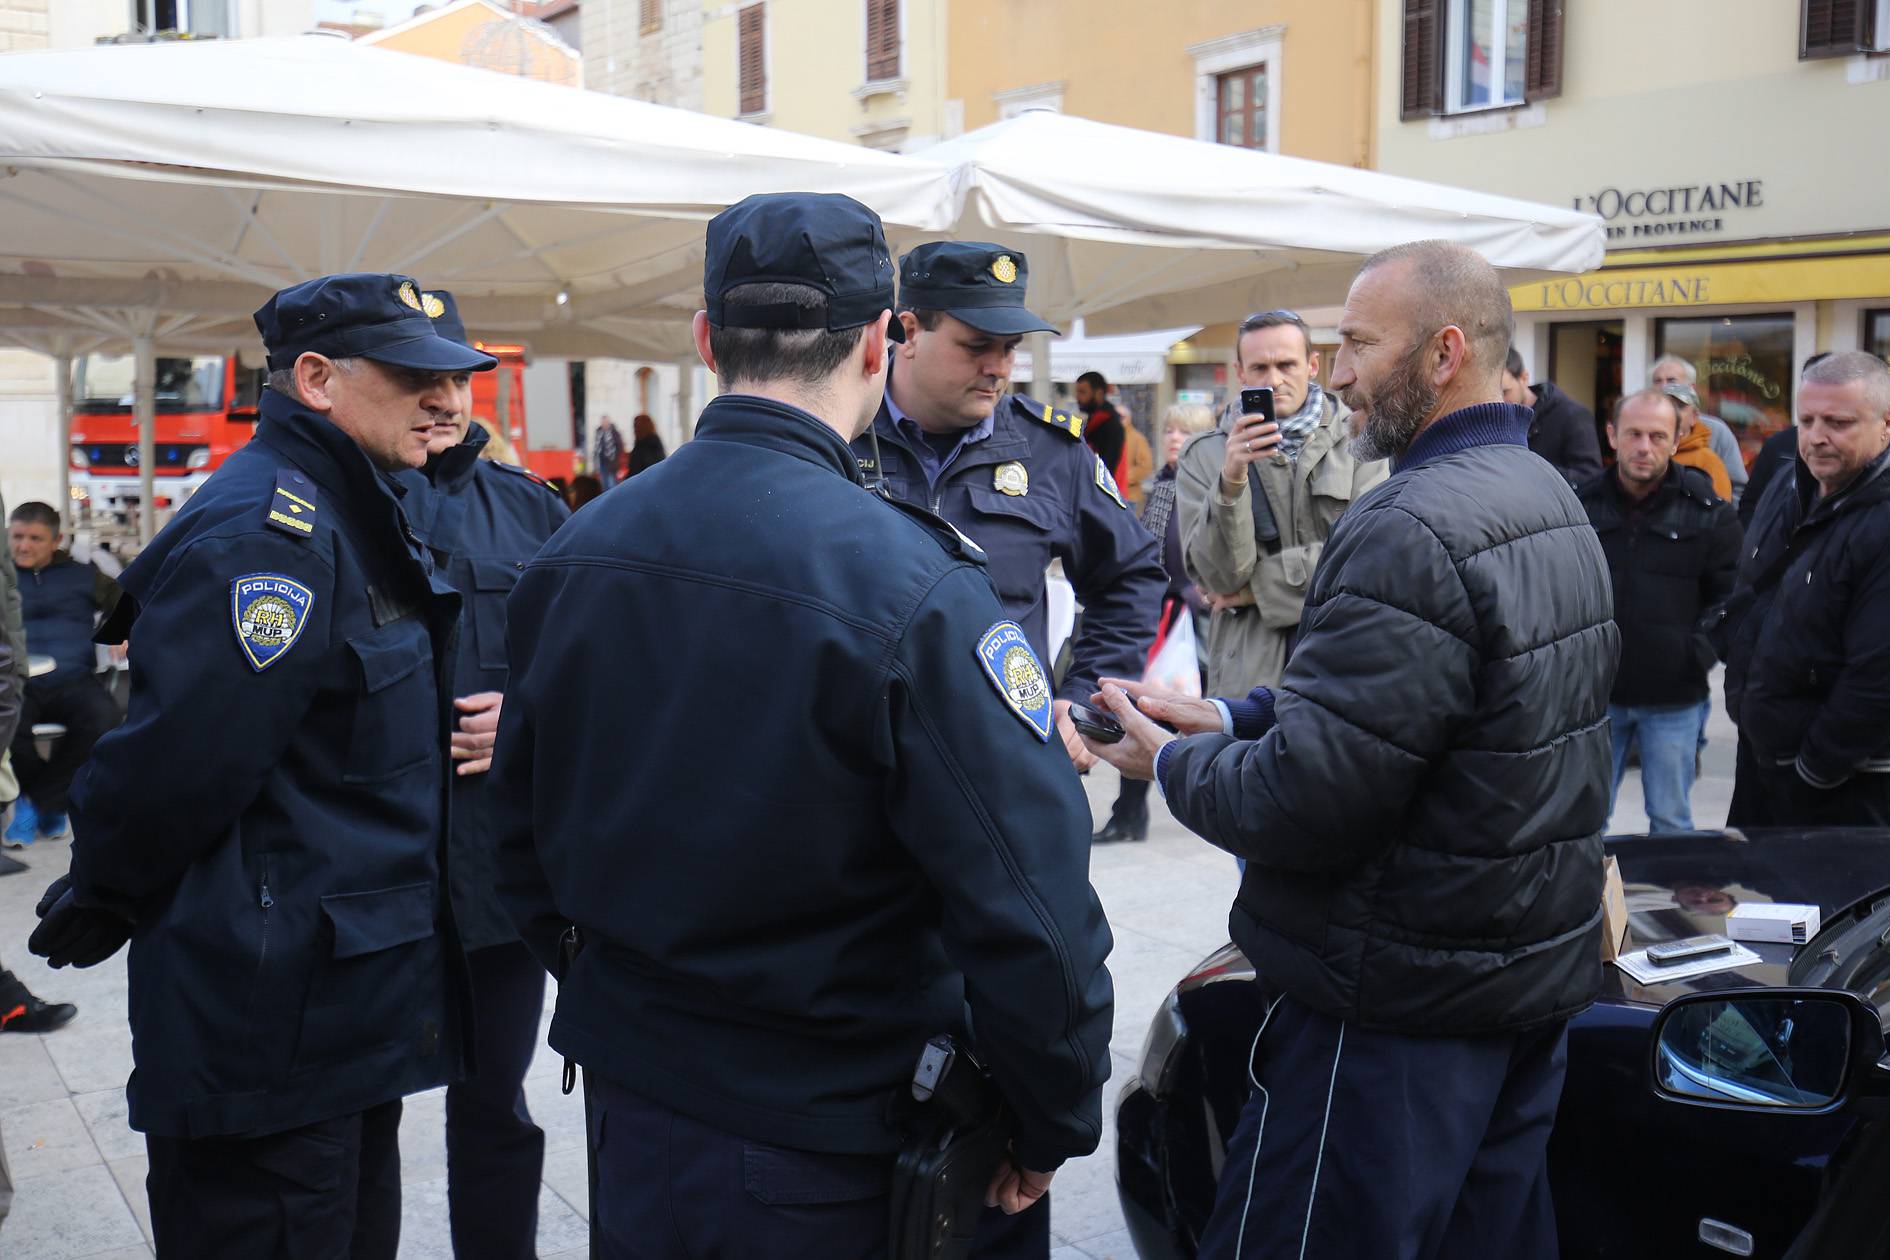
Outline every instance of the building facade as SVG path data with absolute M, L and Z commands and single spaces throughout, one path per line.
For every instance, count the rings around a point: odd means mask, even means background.
M 1890 353 L 1890 173 L 1867 140 L 1890 113 L 1890 60 L 1873 54 L 1890 44 L 1890 5 L 1807 0 L 1583 0 L 1381 0 L 1377 24 L 1377 154 L 1382 170 L 1592 211 L 1607 224 L 1607 261 L 1593 273 L 1515 286 L 1517 345 L 1537 379 L 1548 379 L 1601 415 L 1622 392 L 1641 387 L 1658 356 L 1676 353 L 1695 365 L 1704 407 L 1733 425 L 1749 458 L 1766 434 L 1790 423 L 1799 364 L 1814 351 L 1861 348 Z
M 583 87 L 583 64 L 578 52 L 549 24 L 492 0 L 458 0 L 427 10 L 393 26 L 361 36 L 360 43 L 568 87 Z
M 890 151 L 912 152 L 959 133 L 963 121 L 949 115 L 945 105 L 948 49 L 947 0 L 754 0 L 748 3 L 701 0 L 702 109 L 710 113 Z

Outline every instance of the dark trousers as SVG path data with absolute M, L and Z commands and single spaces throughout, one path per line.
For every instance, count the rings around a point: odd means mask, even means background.
M 476 1076 L 447 1088 L 446 1125 L 451 1232 L 456 1260 L 531 1260 L 536 1254 L 538 1206 L 545 1142 L 543 1131 L 532 1122 L 522 1085 L 538 1041 L 546 978 L 545 970 L 521 942 L 472 950 L 467 955 L 474 999 Z
M 1734 792 L 1726 825 L 1734 827 L 1792 826 L 1890 826 L 1890 773 L 1859 773 L 1837 787 L 1828 789 L 1813 788 L 1798 775 L 1794 766 L 1764 766 L 1742 734 L 1738 744 Z
M 980 1219 L 970 1255 L 973 1260 L 1048 1260 L 1051 1243 L 1051 1194 L 1047 1193 L 1031 1207 L 1014 1215 L 1008 1215 L 998 1208 L 987 1208 Z
M 1256 1039 L 1252 1071 L 1256 1087 L 1230 1143 L 1214 1210 L 1199 1249 L 1200 1260 L 1554 1260 L 1558 1248 L 1545 1154 L 1567 1063 L 1565 1024 L 1521 1034 L 1466 1038 L 1429 1038 L 1370 1032 L 1280 998 Z
M 67 680 L 30 682 L 25 690 L 18 729 L 11 745 L 12 763 L 22 790 L 41 815 L 66 813 L 71 780 L 99 738 L 119 724 L 120 715 L 106 688 L 90 676 L 78 676 Z M 41 758 L 32 735 L 33 723 L 56 722 L 64 725 L 67 732 L 53 744 L 50 757 Z
M 402 1104 L 397 1099 L 356 1114 L 262 1137 L 181 1139 L 147 1136 L 149 1167 L 147 1186 L 157 1258 L 166 1260 L 395 1260 L 401 1215 L 401 1172 L 397 1140 Z
M 590 1139 L 596 1163 L 596 1190 L 591 1213 L 594 1252 L 605 1260 L 885 1260 L 889 1237 L 889 1190 L 894 1156 L 820 1154 L 749 1141 L 680 1114 L 591 1074 Z

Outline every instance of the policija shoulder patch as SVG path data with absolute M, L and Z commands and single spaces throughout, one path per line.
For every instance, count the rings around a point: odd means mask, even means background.
M 257 673 L 263 671 L 288 652 L 303 633 L 314 601 L 314 594 L 303 584 L 281 574 L 257 573 L 236 578 L 232 583 L 231 602 L 233 624 L 242 652 Z
M 977 646 L 977 656 L 985 672 L 1005 703 L 1042 742 L 1048 742 L 1053 724 L 1053 698 L 1048 678 L 1018 624 L 1009 620 L 996 623 L 982 637 Z

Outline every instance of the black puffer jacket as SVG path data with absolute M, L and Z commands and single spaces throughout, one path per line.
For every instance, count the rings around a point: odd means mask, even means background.
M 1621 660 L 1610 702 L 1625 706 L 1677 706 L 1702 701 L 1709 693 L 1708 672 L 1716 656 L 1699 625 L 1701 618 L 1732 594 L 1743 534 L 1733 505 L 1714 494 L 1710 478 L 1702 471 L 1675 463 L 1636 514 L 1614 470 L 1606 471 L 1576 491 L 1606 554 L 1612 579 L 1615 614 L 1622 638 Z
M 1525 409 L 1492 403 L 1448 415 L 1421 434 L 1390 479 L 1355 502 L 1330 536 L 1305 606 L 1299 640 L 1275 699 L 1276 726 L 1255 743 L 1199 735 L 1164 749 L 1163 780 L 1171 810 L 1190 828 L 1249 861 L 1229 926 L 1264 981 L 1314 1008 L 1365 1026 L 1402 1032 L 1467 1035 L 1532 1027 L 1571 1017 L 1593 1001 L 1600 983 L 1601 832 L 1609 812 L 1610 752 L 1605 713 L 1619 648 L 1605 559 L 1578 501 L 1556 471 L 1523 448 Z
M 1774 479 L 1757 508 L 1745 546 L 1733 608 L 1745 607 L 1728 622 L 1727 709 L 1757 757 L 1766 765 L 1796 764 L 1800 776 L 1815 787 L 1836 787 L 1860 769 L 1890 770 L 1890 581 L 1890 452 L 1885 452 L 1837 497 L 1814 502 L 1816 484 L 1802 463 Z M 1750 596 L 1757 580 L 1794 542 L 1797 550 L 1779 580 Z

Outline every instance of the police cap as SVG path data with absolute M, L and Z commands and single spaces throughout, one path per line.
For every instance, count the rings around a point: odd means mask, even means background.
M 1023 253 L 990 243 L 939 242 L 923 245 L 907 253 L 901 261 L 901 302 L 904 307 L 926 311 L 941 311 L 982 332 L 1002 337 L 1057 330 L 1025 307 L 1027 264 Z
M 468 347 L 472 344 L 457 308 L 456 300 L 451 292 L 443 290 L 435 290 L 422 295 L 423 308 L 432 316 L 434 329 L 441 337 Z
M 894 307 L 893 266 L 879 217 L 862 203 L 842 194 L 783 193 L 752 195 L 714 217 L 707 226 L 704 287 L 709 323 L 719 328 L 823 329 L 834 332 L 863 326 Z M 727 303 L 725 294 L 738 286 L 768 283 L 807 286 L 827 295 L 825 313 L 790 304 Z M 903 342 L 903 328 L 894 319 L 887 335 Z
M 322 277 L 280 291 L 255 313 L 254 320 L 268 352 L 268 367 L 274 371 L 291 367 L 302 353 L 315 352 L 334 359 L 360 357 L 399 367 L 436 372 L 482 371 L 495 367 L 498 360 L 444 335 L 435 320 L 447 309 L 438 295 L 426 295 L 412 278 L 396 274 L 356 273 Z

